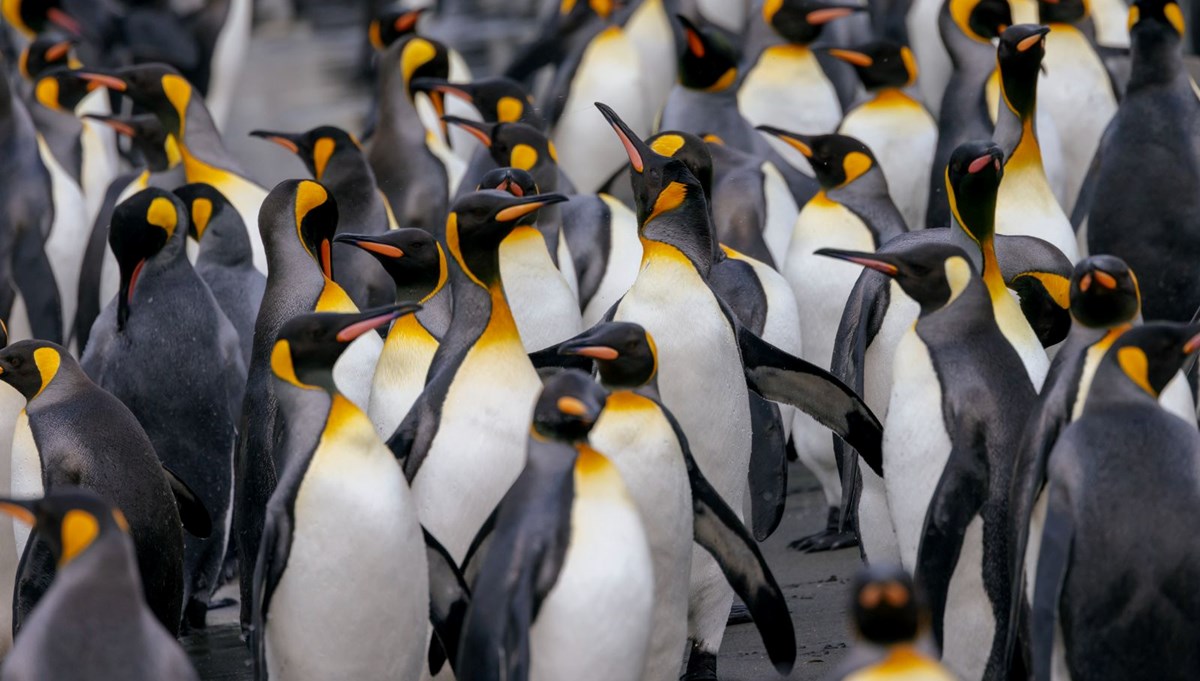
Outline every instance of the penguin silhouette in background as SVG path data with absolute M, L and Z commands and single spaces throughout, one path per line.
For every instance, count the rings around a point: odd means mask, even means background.
M 34 527 L 34 531 L 45 541 L 58 567 L 52 584 L 23 627 L 18 644 L 6 658 L 0 678 L 6 681 L 31 681 L 35 679 L 127 679 L 131 681 L 196 681 L 200 679 L 172 633 L 159 622 L 146 602 L 127 515 L 92 491 L 64 484 L 43 498 L 31 500 L 0 499 L 0 511 Z
M 240 405 L 245 370 L 237 334 L 208 288 L 187 259 L 185 248 L 189 217 L 179 199 L 166 190 L 150 188 L 135 195 L 115 209 L 109 240 L 121 271 L 121 291 L 96 320 L 81 366 L 95 382 L 126 404 L 144 428 L 160 459 L 198 494 L 211 515 L 214 531 L 208 538 L 185 537 L 185 622 L 188 627 L 203 628 L 209 600 L 216 588 L 226 548 L 233 486 L 233 451 L 236 434 L 234 405 Z
M 799 209 L 782 175 L 772 163 L 727 145 L 716 135 L 707 135 L 703 140 L 713 161 L 712 206 L 717 239 L 736 251 L 776 268 L 785 260 L 792 229 Z

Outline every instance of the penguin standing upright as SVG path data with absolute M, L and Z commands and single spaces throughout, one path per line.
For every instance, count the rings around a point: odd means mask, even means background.
M 206 104 L 218 129 L 224 128 L 230 114 L 249 43 L 253 19 L 253 0 L 210 0 L 198 11 L 186 18 L 187 24 L 197 41 L 201 57 L 195 84 L 205 95 Z
M 173 633 L 165 629 L 147 606 L 126 515 L 96 494 L 82 488 L 67 485 L 57 487 L 44 498 L 32 500 L 0 500 L 0 511 L 31 525 L 47 543 L 59 569 L 37 610 L 23 626 L 19 643 L 6 658 L 0 680 L 13 681 L 40 679 L 125 679 L 131 681 L 200 681 Z
M 1200 654 L 1186 642 L 1196 639 L 1200 603 L 1190 585 L 1196 581 L 1197 549 L 1193 542 L 1178 541 L 1177 518 L 1200 505 L 1200 436 L 1194 426 L 1166 413 L 1158 402 L 1159 393 L 1200 345 L 1200 325 L 1150 322 L 1126 332 L 1109 348 L 1093 379 L 1082 415 L 1064 431 L 1051 453 L 1048 474 L 1045 528 L 1041 535 L 1031 622 L 1034 679 L 1091 678 L 1101 675 L 1173 679 L 1189 678 L 1200 671 Z M 1116 604 L 1098 594 L 1124 594 Z M 1134 43 L 1140 38 L 1135 24 Z
M 1200 239 L 1193 227 L 1193 218 L 1200 210 L 1200 107 L 1179 50 L 1184 28 L 1180 6 L 1171 0 L 1140 0 L 1131 7 L 1132 70 L 1126 94 L 1102 140 L 1087 184 L 1076 207 L 1076 225 L 1086 218 L 1087 251 L 1121 256 L 1140 276 L 1145 316 L 1149 319 L 1189 320 L 1200 305 L 1200 279 L 1189 264 L 1200 251 Z
M 211 516 L 215 530 L 208 538 L 185 537 L 185 605 L 187 626 L 203 627 L 209 599 L 216 588 L 227 542 L 233 483 L 233 449 L 236 436 L 234 409 L 240 402 L 245 370 L 237 334 L 186 256 L 188 215 L 179 199 L 163 189 L 151 188 L 136 194 L 114 211 L 109 241 L 122 272 L 119 295 L 104 310 L 95 323 L 81 366 L 95 382 L 126 404 L 141 423 L 161 460 L 198 494 Z
M 0 489 L 11 490 L 13 477 L 12 464 L 13 437 L 17 422 L 25 408 L 25 397 L 13 387 L 0 381 Z M 12 523 L 4 522 L 0 524 L 0 590 L 7 594 L 13 594 L 20 555 Z M 12 616 L 11 599 L 0 603 L 0 654 L 7 654 L 12 645 Z M 7 328 L 0 320 L 0 348 L 8 344 Z
M 848 49 L 828 48 L 829 55 L 853 65 L 870 98 L 847 112 L 838 129 L 838 133 L 859 139 L 873 152 L 887 182 L 890 195 L 911 230 L 926 227 L 925 214 L 929 192 L 929 178 L 938 136 L 937 123 L 921 103 L 905 93 L 904 89 L 912 86 L 918 76 L 917 63 L 909 47 L 888 41 L 876 41 Z
M 365 413 L 339 392 L 333 376 L 333 365 L 354 339 L 418 308 L 415 304 L 401 303 L 356 314 L 305 314 L 283 324 L 270 358 L 282 413 L 288 423 L 320 423 L 319 430 L 304 442 L 292 436 L 292 454 L 269 503 L 255 570 L 252 639 L 257 679 L 327 679 L 346 675 L 358 679 L 417 679 L 425 659 L 424 634 L 430 606 L 429 580 L 422 532 L 412 495 L 399 464 L 381 440 Z M 354 621 L 332 630 L 311 626 L 313 620 L 334 621 L 342 617 L 348 604 L 354 604 Z M 396 581 L 395 570 L 404 569 L 404 580 Z
M 1007 679 L 1004 652 L 1009 611 L 1009 567 L 1007 511 L 1013 456 L 1037 392 L 996 320 L 988 291 L 963 250 L 951 244 L 930 243 L 887 254 L 823 250 L 823 254 L 861 264 L 894 278 L 921 307 L 920 318 L 897 346 L 892 397 L 884 433 L 883 465 L 887 495 L 904 566 L 912 570 L 931 600 L 933 631 L 942 651 L 942 662 L 962 678 Z

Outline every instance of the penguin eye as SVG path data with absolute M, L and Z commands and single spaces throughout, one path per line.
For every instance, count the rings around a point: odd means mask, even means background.
M 10 364 L 14 369 L 19 368 L 23 365 L 23 359 L 18 355 L 16 356 L 12 356 L 9 360 Z

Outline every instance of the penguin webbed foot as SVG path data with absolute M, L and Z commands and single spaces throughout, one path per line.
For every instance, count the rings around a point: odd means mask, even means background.
M 854 528 L 848 526 L 839 531 L 841 511 L 836 507 L 830 507 L 826 527 L 820 531 L 788 543 L 788 548 L 805 553 L 814 553 L 858 546 L 858 538 Z
M 681 681 L 719 681 L 716 670 L 717 664 L 716 654 L 702 651 L 693 642 L 688 660 L 686 670 L 680 677 Z

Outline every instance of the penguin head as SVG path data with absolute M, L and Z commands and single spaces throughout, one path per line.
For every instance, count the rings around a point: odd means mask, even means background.
M 153 172 L 161 172 L 177 167 L 183 158 L 175 137 L 167 132 L 155 114 L 140 114 L 129 116 L 90 114 L 84 114 L 84 118 L 99 122 L 111 128 L 120 135 L 130 139 L 133 148 L 141 157 L 147 168 Z
M 1070 25 L 1077 24 L 1089 16 L 1089 9 L 1087 0 L 1038 0 L 1039 22 L 1043 24 L 1061 23 Z
M 657 349 L 650 334 L 639 324 L 627 322 L 604 322 L 562 344 L 558 350 L 558 354 L 590 358 L 595 361 L 603 384 L 610 387 L 631 389 L 643 386 L 654 380 L 657 372 Z
M 310 313 L 298 315 L 284 323 L 278 332 L 271 354 L 271 368 L 277 379 L 303 389 L 323 389 L 331 393 L 338 392 L 333 379 L 333 366 L 354 340 L 367 333 L 379 328 L 404 315 L 419 311 L 421 307 L 418 303 L 402 302 L 355 313 Z
M 397 297 L 401 299 L 419 299 L 424 302 L 445 283 L 448 273 L 445 257 L 436 239 L 427 231 L 417 228 L 403 228 L 388 231 L 382 234 L 355 234 L 343 233 L 336 236 L 334 242 L 355 247 L 367 252 L 379 262 L 397 286 Z
M 369 41 L 376 51 L 383 52 L 398 40 L 411 34 L 415 33 L 418 21 L 427 8 L 407 9 L 401 6 L 395 5 L 384 10 L 370 21 L 368 28 Z
M 183 185 L 173 191 L 183 204 L 184 211 L 189 216 L 188 225 L 188 236 L 198 242 L 202 240 L 210 225 L 226 221 L 236 222 L 236 228 L 244 233 L 245 227 L 240 215 L 224 195 L 212 185 L 200 182 Z M 225 230 L 232 233 L 236 230 Z
M 413 81 L 412 86 L 414 90 L 428 93 L 437 92 L 460 99 L 474 106 L 486 123 L 508 123 L 523 122 L 540 128 L 541 119 L 534 110 L 533 99 L 519 83 L 506 77 L 488 77 L 468 83 L 456 83 L 434 78 L 419 78 Z
M 680 160 L 699 182 L 706 197 L 711 196 L 714 167 L 712 156 L 707 144 L 701 137 L 681 131 L 663 131 L 647 139 L 646 144 L 655 152 L 662 156 Z
M 897 565 L 878 564 L 863 568 L 856 577 L 852 589 L 853 597 L 852 610 L 855 627 L 862 639 L 883 646 L 912 641 L 917 637 L 928 617 L 926 607 L 912 578 L 904 569 Z
M 637 211 L 640 233 L 643 237 L 673 244 L 685 250 L 692 259 L 710 257 L 713 249 L 711 228 L 698 233 L 697 226 L 709 224 L 703 186 L 690 169 L 684 160 L 659 154 L 632 132 L 613 110 L 598 102 L 597 106 L 613 128 L 627 153 L 632 171 L 630 175 Z
M 569 369 L 554 374 L 547 379 L 536 403 L 533 418 L 533 430 L 539 437 L 564 442 L 578 442 L 586 439 L 592 427 L 600 415 L 607 399 L 607 391 L 584 372 Z
M 417 91 L 412 84 L 418 79 L 448 79 L 450 64 L 449 50 L 443 43 L 414 34 L 410 34 L 401 38 L 391 45 L 381 58 L 383 62 L 382 70 L 391 72 L 398 69 L 404 88 L 411 100 Z M 428 93 L 436 108 L 439 116 L 444 114 L 444 97 L 440 92 Z
M 591 17 L 597 17 L 602 20 L 607 21 L 613 18 L 616 12 L 625 6 L 627 0 L 560 0 L 559 4 L 558 17 L 561 26 L 568 27 L 576 27 Z
M 0 10 L 6 22 L 31 39 L 44 31 L 52 29 L 63 32 L 75 38 L 84 35 L 84 28 L 80 19 L 65 10 L 61 0 L 3 0 Z
M 37 36 L 21 52 L 18 63 L 18 71 L 26 79 L 31 81 L 52 69 L 60 67 L 66 68 L 82 66 L 71 55 L 75 40 L 57 31 L 48 31 Z
M 289 241 L 294 234 L 307 255 L 316 262 L 327 279 L 333 279 L 331 250 L 333 241 L 339 221 L 338 207 L 333 195 L 320 183 L 310 180 L 286 180 L 275 187 L 264 200 L 259 215 L 259 229 L 265 241 L 276 243 L 280 240 Z M 268 246 L 267 251 L 269 261 L 275 249 Z
M 444 120 L 448 123 L 464 130 L 480 141 L 489 151 L 492 158 L 497 164 L 535 173 L 552 169 L 556 169 L 558 161 L 557 152 L 553 143 L 546 134 L 534 127 L 523 123 L 490 123 L 470 120 L 452 116 L 444 116 Z
M 740 57 L 731 37 L 715 25 L 699 26 L 683 15 L 675 15 L 682 27 L 683 43 L 678 63 L 679 82 L 689 89 L 715 92 L 726 91 L 735 84 L 738 74 L 738 65 Z
M 123 513 L 92 491 L 71 485 L 57 486 L 45 498 L 29 500 L 0 499 L 0 511 L 32 527 L 47 544 L 60 569 L 65 567 L 97 543 L 111 537 L 126 537 L 130 531 L 129 524 Z
M 1038 75 L 1045 55 L 1045 35 L 1051 31 L 1049 27 L 1030 24 L 1022 24 L 1008 27 L 1001 36 L 997 50 L 997 56 L 1001 78 L 1001 95 L 1006 106 L 1023 120 L 1031 118 L 1035 112 Z
M 66 352 L 62 347 L 48 341 L 26 340 L 7 345 L 0 350 L 0 379 L 18 391 L 29 401 L 34 399 L 47 387 L 57 374 Z
M 446 225 L 446 240 L 449 250 L 471 280 L 485 288 L 499 282 L 499 263 L 498 250 L 501 243 L 525 218 L 544 206 L 565 201 L 567 197 L 560 194 L 537 194 L 530 196 L 518 197 L 508 192 L 491 189 L 486 189 L 464 195 L 453 203 Z
M 1072 317 L 1081 324 L 1090 328 L 1111 328 L 1132 323 L 1140 312 L 1140 291 L 1135 274 L 1122 259 L 1109 255 L 1095 255 L 1087 258 L 1076 265 L 1070 281 L 1070 308 Z
M 977 42 L 990 44 L 992 39 L 998 38 L 1005 29 L 1013 24 L 1011 8 L 1008 0 L 949 0 L 945 6 L 953 23 L 963 35 Z
M 765 0 L 762 11 L 765 22 L 787 41 L 794 44 L 807 45 L 815 41 L 820 35 L 825 24 L 860 11 L 866 11 L 866 6 L 853 2 L 832 2 L 828 0 Z
M 949 243 L 920 243 L 909 245 L 892 253 L 877 253 L 848 251 L 824 248 L 817 250 L 816 254 L 852 262 L 880 272 L 897 281 L 906 293 L 921 306 L 922 314 L 931 313 L 946 306 L 961 294 L 975 274 L 975 268 L 962 249 Z
M 1105 362 L 1115 365 L 1129 381 L 1156 399 L 1187 361 L 1200 350 L 1200 323 L 1149 322 L 1132 328 L 1119 336 L 1105 355 Z
M 996 200 L 1000 182 L 1003 176 L 1003 152 L 999 146 L 990 141 L 974 141 L 964 143 L 955 149 L 946 167 L 946 190 L 952 216 L 970 238 L 981 245 L 993 238 Z
M 1173 0 L 1135 0 L 1130 7 L 1128 18 L 1128 26 L 1131 38 L 1140 40 L 1152 36 L 1173 36 L 1178 39 L 1183 36 L 1186 26 L 1183 13 L 1178 3 Z
M 906 46 L 890 40 L 879 40 L 866 43 L 850 49 L 836 48 L 829 48 L 825 50 L 828 55 L 853 66 L 865 89 L 872 91 L 885 88 L 904 88 L 915 84 L 918 74 L 916 59 L 912 51 Z
M 33 96 L 40 105 L 53 110 L 73 114 L 75 108 L 96 86 L 81 81 L 74 76 L 74 72 L 65 67 L 57 67 L 44 71 L 34 82 Z
M 106 87 L 111 91 L 120 93 L 130 98 L 139 106 L 156 115 L 165 129 L 179 140 L 183 139 L 189 106 L 195 94 L 193 86 L 174 68 L 161 62 L 131 66 L 109 71 L 94 69 L 82 69 L 71 72 L 74 76 L 94 85 Z
M 109 244 L 118 264 L 120 275 L 120 287 L 118 295 L 117 320 L 119 330 L 123 328 L 128 319 L 137 284 L 144 268 L 150 259 L 162 252 L 175 235 L 178 228 L 187 229 L 187 216 L 179 199 L 172 193 L 156 187 L 150 187 L 135 194 L 117 206 L 113 211 L 109 233 Z
M 794 148 L 808 160 L 822 188 L 828 190 L 845 187 L 865 174 L 877 165 L 875 158 L 867 146 L 855 138 L 839 134 L 817 135 L 806 135 L 789 132 L 769 126 L 759 126 L 758 129 L 781 139 Z
M 539 189 L 533 176 L 526 170 L 510 167 L 502 167 L 490 171 L 482 177 L 476 189 L 494 189 L 507 192 L 517 197 L 523 197 L 539 193 Z
M 286 149 L 299 156 L 315 179 L 321 182 L 331 159 L 338 151 L 351 150 L 356 153 L 361 153 L 361 146 L 354 136 L 339 127 L 325 125 L 317 127 L 303 133 L 292 133 L 255 130 L 249 133 L 252 136 L 268 140 Z

